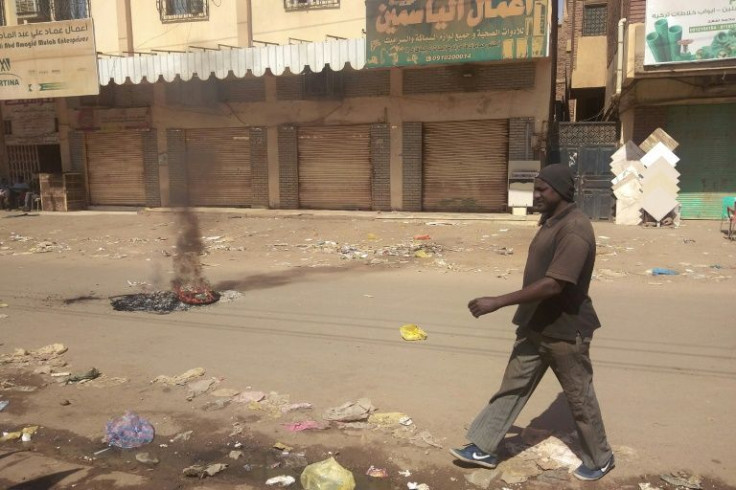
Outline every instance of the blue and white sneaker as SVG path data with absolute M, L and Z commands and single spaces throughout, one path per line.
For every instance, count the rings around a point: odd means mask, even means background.
M 471 443 L 462 448 L 450 449 L 450 452 L 453 456 L 462 461 L 487 468 L 492 469 L 496 468 L 498 463 L 498 459 L 495 455 L 487 453 L 482 450 L 476 445 Z
M 609 461 L 601 468 L 591 469 L 582 464 L 573 472 L 574 476 L 580 480 L 590 481 L 599 480 L 609 472 L 615 467 L 615 461 L 613 455 L 612 455 Z

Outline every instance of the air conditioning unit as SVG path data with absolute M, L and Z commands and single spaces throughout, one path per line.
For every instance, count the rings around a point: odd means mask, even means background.
M 16 14 L 18 18 L 38 17 L 40 14 L 40 9 L 39 0 L 16 0 Z

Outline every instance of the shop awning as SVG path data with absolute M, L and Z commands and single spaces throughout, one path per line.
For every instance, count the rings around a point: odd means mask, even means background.
M 98 60 L 98 65 L 100 85 L 108 85 L 111 81 L 116 84 L 124 84 L 127 79 L 136 84 L 141 83 L 144 79 L 151 84 L 161 79 L 172 83 L 178 76 L 181 80 L 188 81 L 195 75 L 202 80 L 207 79 L 213 74 L 220 79 L 226 78 L 230 73 L 239 78 L 245 77 L 249 72 L 256 76 L 263 76 L 268 69 L 274 75 L 281 75 L 288 69 L 291 74 L 302 73 L 307 67 L 314 72 L 321 72 L 327 64 L 334 71 L 342 70 L 348 63 L 356 70 L 365 67 L 365 39 L 332 40 L 323 42 L 247 48 L 226 48 L 183 53 L 153 53 L 122 57 L 101 55 Z

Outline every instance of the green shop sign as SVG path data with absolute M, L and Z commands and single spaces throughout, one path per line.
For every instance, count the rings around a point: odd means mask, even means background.
M 500 60 L 525 59 L 548 56 L 548 31 L 549 15 L 548 0 L 366 0 L 367 67 L 382 67 L 461 63 Z
M 689 0 L 648 0 L 646 6 L 646 41 L 644 65 L 702 62 L 736 58 L 736 0 L 700 0 L 696 2 Z

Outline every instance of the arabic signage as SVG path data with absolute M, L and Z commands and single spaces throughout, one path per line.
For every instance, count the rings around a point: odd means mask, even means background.
M 54 99 L 23 99 L 4 101 L 2 107 L 3 120 L 10 123 L 11 133 L 5 135 L 5 144 L 12 145 L 51 144 L 58 144 L 58 133 L 56 127 L 56 104 Z
M 460 63 L 499 60 L 524 59 L 547 56 L 549 15 L 548 0 L 366 0 L 367 67 L 381 67 Z
M 92 18 L 66 21 L 28 24 L 16 26 L 0 27 L 0 100 L 28 99 L 90 95 L 95 95 L 99 93 L 96 52 L 94 38 Z
M 651 65 L 713 61 L 736 57 L 736 0 L 700 0 L 696 2 L 689 0 L 648 0 L 646 4 L 646 43 L 644 65 Z

